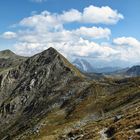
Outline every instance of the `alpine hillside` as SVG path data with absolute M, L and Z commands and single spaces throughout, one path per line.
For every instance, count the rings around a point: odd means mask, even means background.
M 1 68 L 0 73 L 0 139 L 3 140 L 87 140 L 113 139 L 117 140 L 140 139 L 140 103 L 140 77 L 121 78 L 123 79 L 109 78 L 104 77 L 100 79 L 97 78 L 93 80 L 82 73 L 64 57 L 59 52 L 53 48 L 46 49 L 47 50 L 28 58 L 18 56 L 8 50 L 0 52 L 0 64 Z

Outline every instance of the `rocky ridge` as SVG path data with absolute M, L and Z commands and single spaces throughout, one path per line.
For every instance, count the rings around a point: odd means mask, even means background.
M 15 65 L 13 64 L 10 66 L 6 67 L 0 71 L 0 139 L 9 140 L 13 140 L 22 139 L 26 140 L 31 139 L 37 140 L 38 139 L 52 140 L 59 139 L 92 139 L 96 138 L 99 139 L 100 135 L 98 135 L 105 127 L 107 132 L 110 128 L 109 124 L 113 117 L 118 114 L 127 119 L 127 110 L 130 110 L 130 115 L 134 115 L 133 118 L 134 118 L 132 128 L 125 130 L 126 134 L 126 138 L 133 137 L 139 137 L 139 133 L 127 133 L 129 131 L 134 131 L 138 127 L 140 123 L 138 119 L 139 113 L 138 105 L 140 98 L 140 77 L 131 78 L 127 78 L 119 80 L 115 79 L 108 79 L 101 81 L 89 79 L 71 64 L 58 52 L 54 48 L 50 48 L 42 52 L 31 57 L 24 59 Z M 110 136 L 106 139 L 117 138 L 116 134 L 120 132 L 121 128 L 115 132 Z M 85 133 L 90 129 L 85 129 L 90 126 L 93 129 L 96 125 L 96 130 L 93 136 L 93 132 Z M 126 124 L 123 124 L 122 118 L 119 119 L 122 121 L 123 127 L 127 128 Z M 16 60 L 20 60 L 19 56 Z M 136 109 L 136 112 L 132 111 Z

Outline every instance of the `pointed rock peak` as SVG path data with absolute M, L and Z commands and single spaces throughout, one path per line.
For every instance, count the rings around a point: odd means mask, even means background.
M 39 59 L 37 58 L 41 59 L 45 59 L 50 58 L 48 59 L 53 59 L 58 55 L 60 55 L 60 53 L 55 49 L 51 47 L 46 50 L 44 50 L 44 51 L 37 54 L 30 58 L 32 58 L 35 59 L 33 58 Z
M 56 56 L 61 55 L 57 50 L 51 47 L 49 48 L 48 49 L 43 51 L 43 52 L 37 54 L 31 57 L 30 59 L 34 59 L 35 61 L 35 59 L 39 62 L 43 62 L 41 61 L 45 60 L 49 59 L 47 60 L 52 61 Z
M 51 47 L 46 50 L 42 52 L 31 57 L 25 62 L 28 66 L 33 67 L 39 66 L 39 70 L 41 66 L 43 69 L 45 66 L 45 70 L 48 66 L 51 70 L 51 71 L 55 71 L 54 70 L 58 72 L 59 71 L 60 73 L 60 70 L 63 74 L 63 69 L 65 72 L 65 68 L 66 69 L 70 71 L 74 74 L 79 75 L 77 76 L 82 76 L 82 75 L 78 69 L 74 66 L 62 55 L 55 49 Z
M 58 51 L 52 47 L 49 48 L 41 53 L 42 54 L 48 54 L 49 55 L 54 54 L 58 54 Z
M 57 52 L 57 50 L 52 47 L 51 47 L 46 50 L 49 51 Z

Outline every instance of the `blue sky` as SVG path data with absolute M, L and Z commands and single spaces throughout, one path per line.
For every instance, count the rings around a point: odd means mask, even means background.
M 140 7 L 139 9 L 140 3 L 140 1 L 138 0 L 91 0 L 47 0 L 47 2 L 38 3 L 34 2 L 31 2 L 31 0 L 1 0 L 0 3 L 0 10 L 1 10 L 0 14 L 0 18 L 2 19 L 0 23 L 0 31 L 1 33 L 9 29 L 8 27 L 18 22 L 23 18 L 28 16 L 34 11 L 40 12 L 46 10 L 59 13 L 63 11 L 63 10 L 67 10 L 73 8 L 80 10 L 81 10 L 85 7 L 90 5 L 101 6 L 109 6 L 113 9 L 116 9 L 125 16 L 125 20 L 121 21 L 117 26 L 113 27 L 112 26 L 110 27 L 113 31 L 113 37 L 125 35 L 126 36 L 133 36 L 139 39 L 140 39 L 140 35 L 138 31 L 138 30 L 140 26 L 140 17 L 138 13 L 140 13 Z
M 6 49 L 10 49 L 21 55 L 31 55 L 38 52 L 48 48 L 50 46 L 56 46 L 57 51 L 58 50 L 68 58 L 73 59 L 76 57 L 85 58 L 89 59 L 91 62 L 91 58 L 98 62 L 105 63 L 109 64 L 113 62 L 118 62 L 123 64 L 121 65 L 127 65 L 128 61 L 131 64 L 139 63 L 139 56 L 140 52 L 138 47 L 140 43 L 139 41 L 140 39 L 139 29 L 140 25 L 140 15 L 139 17 L 140 9 L 140 0 L 48 0 L 44 1 L 34 0 L 0 0 L 0 20 L 1 18 L 0 27 L 0 50 Z M 51 21 L 48 22 L 46 17 L 44 20 L 45 15 L 49 19 L 50 14 L 53 19 L 52 26 L 56 27 L 51 27 Z M 32 26 L 33 20 L 37 19 L 39 23 L 35 23 Z M 70 13 L 75 15 L 68 17 L 68 12 L 72 12 Z M 81 14 L 83 18 L 76 16 Z M 60 35 L 63 39 L 57 39 Z M 88 11 L 86 15 L 83 10 Z M 47 12 L 44 16 L 44 11 Z M 107 10 L 106 14 L 103 13 Z M 112 17 L 113 21 L 110 21 Z M 40 41 L 41 38 L 44 41 Z M 48 36 L 50 37 L 47 41 Z M 74 18 L 73 20 L 68 20 Z M 100 10 L 101 16 L 99 13 Z M 108 14 L 108 17 L 105 16 Z

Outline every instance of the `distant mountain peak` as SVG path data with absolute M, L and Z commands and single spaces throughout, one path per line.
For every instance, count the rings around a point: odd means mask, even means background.
M 9 49 L 7 49 L 5 50 L 0 51 L 3 53 L 14 53 Z
M 80 59 L 76 58 L 73 62 L 74 65 L 79 69 L 84 72 L 90 72 L 94 71 L 94 70 L 90 63 L 84 59 Z
M 18 65 L 23 61 L 27 59 L 26 57 L 19 56 L 15 54 L 15 53 L 8 49 L 6 50 L 0 51 L 0 71 L 3 70 L 7 69 L 8 68 L 14 67 Z
M 17 54 L 15 54 L 15 53 L 8 49 L 6 50 L 0 51 L 0 56 L 3 57 L 1 56 L 5 57 L 9 57 Z
M 140 76 L 140 65 L 136 65 L 132 67 L 126 71 L 126 74 L 132 76 Z

